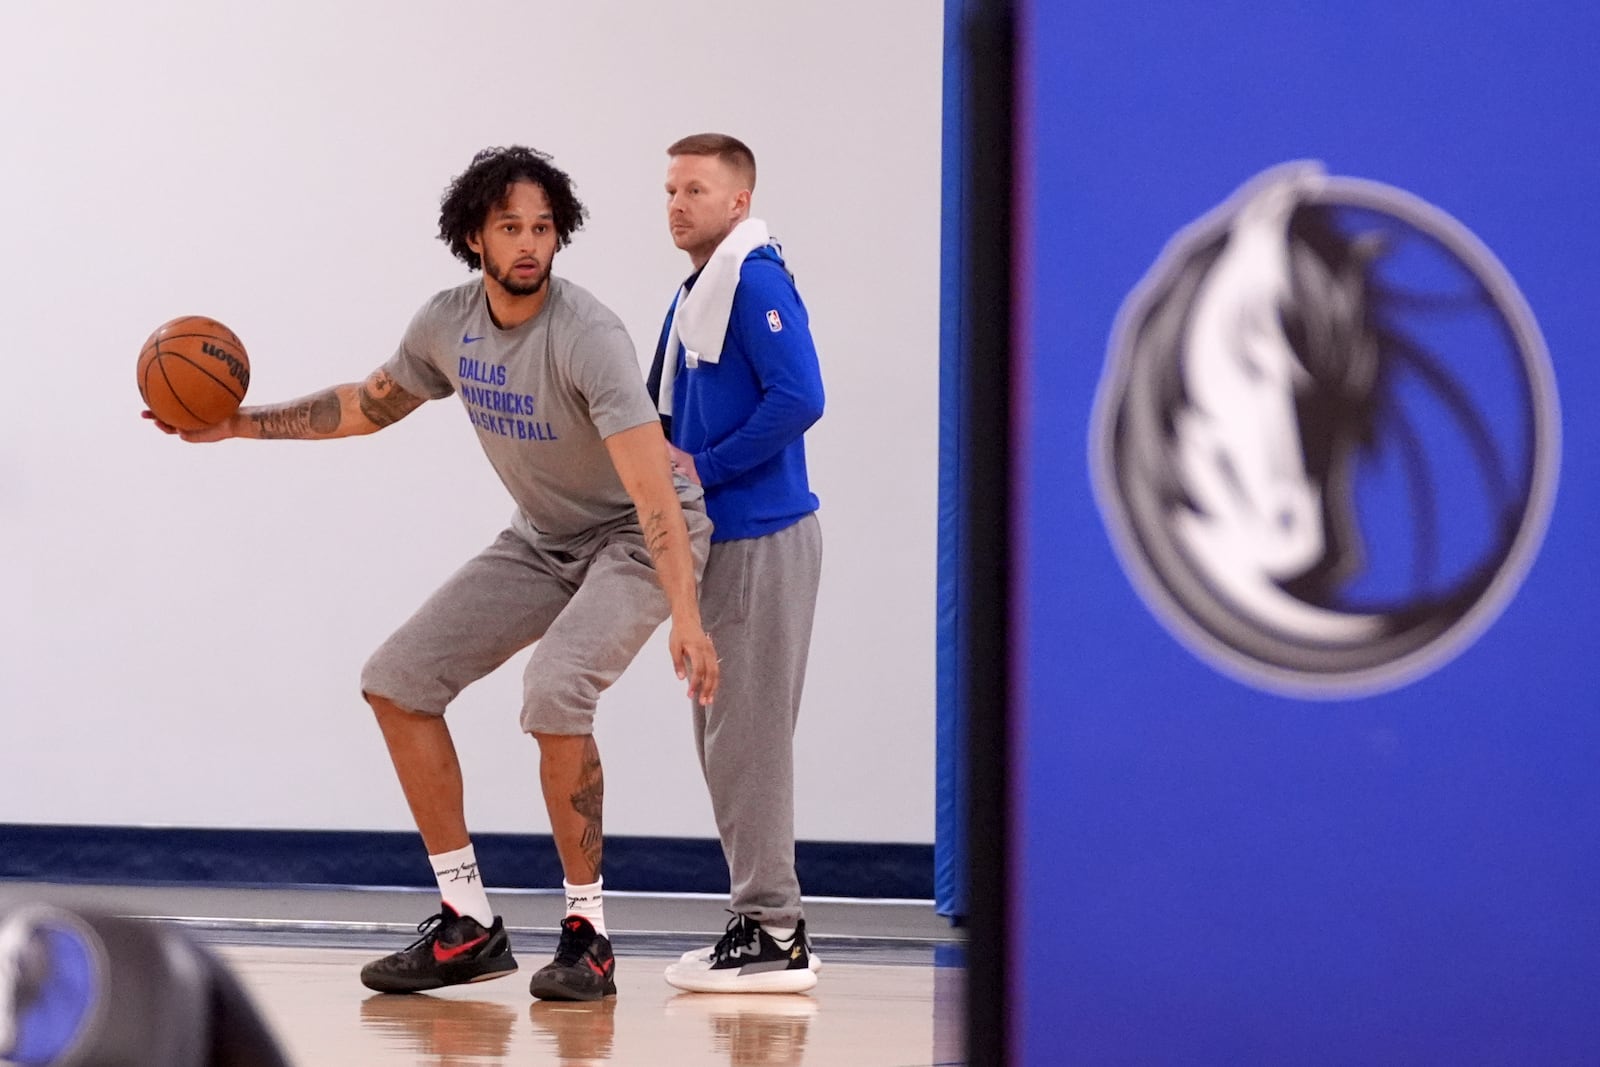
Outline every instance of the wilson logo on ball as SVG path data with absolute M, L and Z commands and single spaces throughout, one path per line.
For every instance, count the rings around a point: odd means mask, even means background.
M 239 382 L 242 387 L 248 388 L 249 376 L 249 369 L 238 357 L 225 349 L 209 341 L 204 341 L 201 348 L 204 353 L 224 362 L 227 366 L 229 375 Z

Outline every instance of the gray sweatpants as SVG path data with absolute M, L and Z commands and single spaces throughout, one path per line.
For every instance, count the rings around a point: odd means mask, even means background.
M 732 909 L 765 924 L 792 926 L 803 914 L 795 863 L 793 743 L 808 656 L 820 575 L 822 544 L 820 525 L 814 514 L 772 535 L 713 543 L 702 584 L 701 608 L 706 630 L 712 635 L 720 661 L 721 679 L 715 702 L 707 708 L 692 703 L 696 743 L 730 873 Z
M 671 610 L 636 521 L 622 521 L 598 532 L 583 554 L 545 551 L 511 528 L 449 578 L 373 655 L 361 672 L 362 689 L 412 711 L 440 715 L 464 687 L 498 668 L 515 653 L 538 641 L 524 672 L 521 726 L 527 733 L 590 735 L 599 695 L 618 678 Z M 708 554 L 710 523 L 703 512 L 684 507 L 696 571 L 701 572 Z

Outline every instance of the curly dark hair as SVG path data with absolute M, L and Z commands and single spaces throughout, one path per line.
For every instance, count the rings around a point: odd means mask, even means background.
M 468 238 L 481 231 L 491 210 L 503 202 L 512 184 L 527 180 L 542 187 L 550 203 L 558 239 L 558 248 L 564 248 L 587 217 L 587 210 L 574 194 L 570 176 L 552 164 L 549 154 L 523 146 L 485 148 L 478 152 L 467 169 L 453 180 L 442 196 L 438 237 L 449 246 L 452 253 L 475 271 L 481 268 L 481 257 L 468 245 Z

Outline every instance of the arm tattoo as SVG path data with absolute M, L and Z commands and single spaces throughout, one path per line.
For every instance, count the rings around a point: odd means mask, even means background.
M 249 416 L 256 426 L 260 437 L 264 439 L 291 439 L 325 435 L 337 431 L 340 420 L 340 406 L 336 391 L 329 389 L 309 397 L 283 405 L 252 411 Z
M 381 428 L 392 424 L 405 416 L 421 404 L 422 400 L 402 388 L 384 370 L 379 370 L 358 388 L 358 399 L 360 410 L 375 425 Z
M 338 431 L 342 417 L 340 400 L 334 391 L 328 391 L 311 398 L 309 419 L 312 432 L 321 435 L 333 434 Z
M 588 881 L 592 883 L 599 877 L 603 850 L 602 817 L 604 786 L 602 768 L 596 743 L 591 735 L 585 747 L 578 788 L 571 796 L 573 807 L 586 820 L 580 846 L 590 866 Z
M 668 542 L 668 532 L 664 513 L 657 510 L 644 517 L 643 524 L 644 539 L 652 560 L 658 569 L 667 552 Z

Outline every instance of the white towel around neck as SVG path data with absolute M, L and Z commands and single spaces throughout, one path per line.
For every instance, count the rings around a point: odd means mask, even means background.
M 661 413 L 671 415 L 673 387 L 677 366 L 676 352 L 680 342 L 685 349 L 685 367 L 692 368 L 703 362 L 715 364 L 719 361 L 743 261 L 753 251 L 770 243 L 770 236 L 764 220 L 747 218 L 732 229 L 717 247 L 699 274 L 694 286 L 686 293 L 681 289 L 675 306 L 664 353 L 658 408 Z

